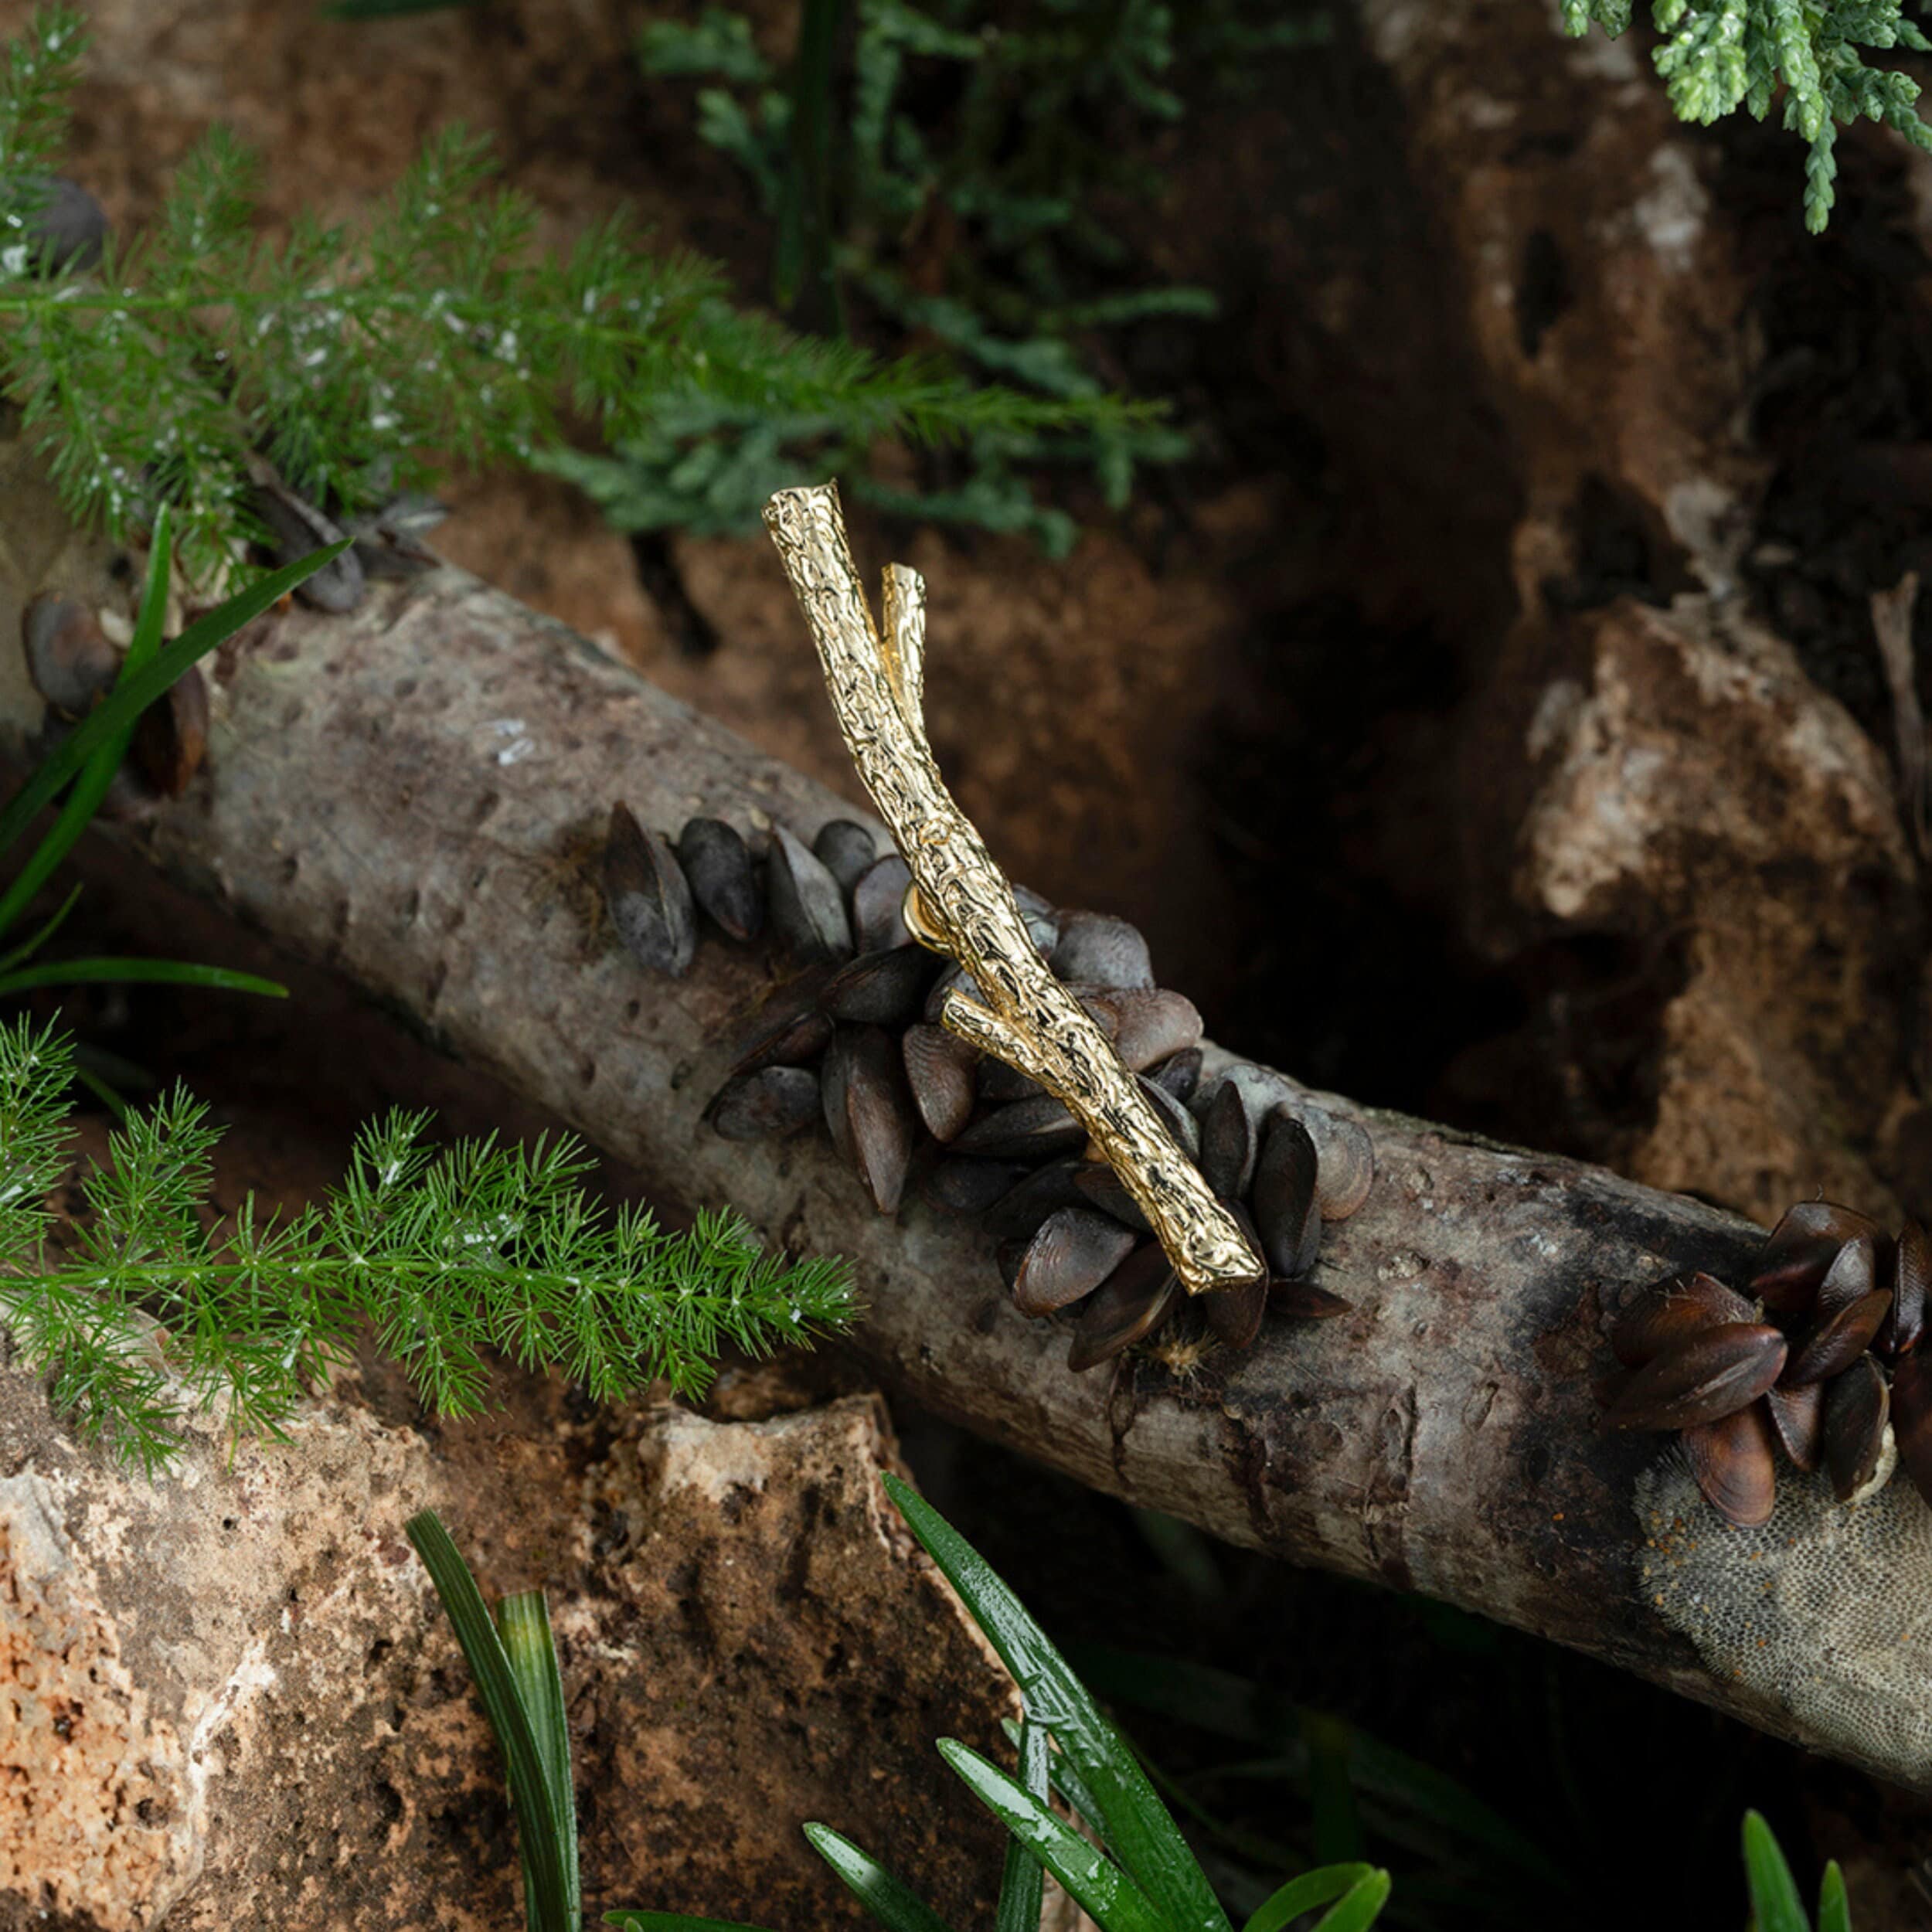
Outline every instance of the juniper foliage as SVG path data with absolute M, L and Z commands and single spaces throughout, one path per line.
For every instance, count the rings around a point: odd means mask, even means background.
M 532 204 L 498 184 L 487 143 L 458 129 L 437 135 L 358 233 L 304 214 L 280 247 L 255 234 L 256 164 L 231 134 L 216 128 L 190 154 L 150 228 L 129 243 L 113 238 L 97 267 L 46 272 L 32 226 L 65 145 L 68 100 L 88 39 L 83 17 L 68 5 L 44 5 L 0 60 L 0 383 L 46 447 L 68 508 L 122 536 L 145 532 L 160 504 L 172 505 L 182 561 L 212 569 L 257 529 L 250 509 L 251 452 L 260 451 L 294 490 L 348 516 L 427 480 L 428 456 L 525 464 L 556 441 L 567 411 L 619 442 L 643 431 L 663 394 L 699 395 L 737 410 L 825 416 L 852 438 L 1029 434 L 1066 423 L 1075 413 L 1063 399 L 964 383 L 934 359 L 883 362 L 849 343 L 803 338 L 730 303 L 720 270 L 696 257 L 647 254 L 617 217 L 597 224 L 563 257 L 535 253 Z M 1125 424 L 1133 412 L 1102 397 L 1099 420 Z
M 1157 417 L 1108 417 L 1123 332 L 1142 321 L 1213 315 L 1207 290 L 1149 280 L 1138 251 L 1103 210 L 1152 200 L 1162 185 L 1153 142 L 1201 98 L 1255 72 L 1267 55 L 1319 36 L 1322 19 L 1310 9 L 1218 0 L 1176 9 L 1153 0 L 1049 0 L 1034 9 L 999 10 L 983 0 L 855 0 L 848 70 L 832 60 L 842 0 L 808 0 L 795 65 L 782 73 L 759 50 L 744 12 L 713 5 L 692 22 L 653 21 L 639 40 L 645 71 L 660 79 L 697 81 L 699 134 L 740 166 L 773 230 L 774 293 L 818 327 L 842 330 L 858 316 L 883 339 L 937 341 L 979 381 L 1017 386 L 1067 409 L 1061 426 L 990 423 L 971 434 L 936 485 L 887 478 L 863 447 L 821 419 L 736 412 L 718 400 L 666 393 L 644 432 L 622 440 L 617 460 L 564 458 L 563 465 L 621 527 L 748 528 L 769 490 L 832 468 L 860 497 L 906 515 L 1029 533 L 1053 554 L 1071 547 L 1076 526 L 1064 511 L 1037 499 L 1033 479 L 1046 466 L 1088 471 L 1114 508 L 1127 501 L 1138 467 L 1184 456 L 1187 438 Z
M 1904 12 L 1903 0 L 1652 0 L 1651 16 L 1663 39 L 1653 56 L 1677 114 L 1685 121 L 1707 124 L 1743 107 L 1760 121 L 1781 101 L 1782 124 L 1808 143 L 1804 202 L 1807 225 L 1815 233 L 1825 227 L 1835 202 L 1838 128 L 1862 118 L 1883 123 L 1920 148 L 1932 150 L 1932 130 L 1917 111 L 1920 85 L 1904 73 L 1866 65 L 1863 50 L 1932 53 L 1932 41 Z M 1561 0 L 1564 29 L 1571 36 L 1583 36 L 1594 23 L 1614 38 L 1631 25 L 1635 0 Z
M 282 1221 L 260 1215 L 250 1196 L 225 1223 L 212 1214 L 213 1157 L 221 1134 L 203 1105 L 180 1089 L 124 1121 L 85 1187 L 86 1212 L 56 1236 L 45 1199 L 66 1174 L 72 1050 L 53 1030 L 22 1019 L 0 1025 L 0 1318 L 29 1366 L 52 1373 L 53 1396 L 87 1437 L 152 1473 L 170 1461 L 189 1408 L 216 1404 L 235 1430 L 278 1435 L 296 1403 L 368 1328 L 437 1413 L 472 1413 L 486 1402 L 492 1353 L 529 1369 L 560 1369 L 598 1401 L 615 1400 L 660 1378 L 682 1395 L 701 1394 L 723 1348 L 760 1355 L 843 1326 L 856 1311 L 842 1264 L 767 1254 L 734 1216 L 706 1214 L 685 1233 L 668 1233 L 640 1209 L 604 1214 L 580 1185 L 592 1163 L 567 1137 L 509 1148 L 488 1137 L 439 1151 L 428 1142 L 428 1116 L 397 1111 L 362 1130 L 345 1182 L 325 1201 Z

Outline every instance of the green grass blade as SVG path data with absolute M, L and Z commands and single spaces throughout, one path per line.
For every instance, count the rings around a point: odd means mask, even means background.
M 1015 1836 L 1009 1838 L 996 1914 L 995 1932 L 1039 1932 L 1043 1896 L 1043 1872 L 1039 1861 Z M 1038 1724 L 1027 1719 L 1019 1726 L 1019 1755 L 1021 1786 L 1043 1805 L 1050 1795 L 1051 1748 L 1049 1734 Z
M 131 716 L 123 727 L 109 734 L 83 760 L 71 791 L 56 820 L 25 865 L 0 896 L 0 932 L 10 928 L 94 818 L 128 750 L 135 721 Z M 157 514 L 149 565 L 134 633 L 117 674 L 115 691 L 126 688 L 157 655 L 165 621 L 171 555 L 168 511 L 164 505 Z
M 577 1921 L 567 1916 L 560 1821 L 553 1808 L 535 1730 L 499 1636 L 468 1566 L 434 1512 L 425 1510 L 410 1518 L 404 1528 L 432 1580 L 477 1683 L 493 1733 L 504 1756 L 526 1865 L 537 1906 L 532 1922 L 542 1932 L 580 1932 Z
M 1755 1932 L 1811 1932 L 1791 1869 L 1767 1821 L 1755 1810 L 1747 1811 L 1743 1826 L 1743 1845 Z
M 1392 1891 L 1392 1878 L 1386 1870 L 1375 1870 L 1359 1882 L 1316 1924 L 1314 1932 L 1364 1932 L 1379 1917 Z
M 1827 1864 L 1821 1882 L 1817 1921 L 1817 1932 L 1852 1932 L 1849 1902 L 1842 1871 L 1835 1860 Z
M 626 1928 L 628 1932 L 767 1932 L 767 1929 L 733 1922 L 667 1913 L 620 1909 L 604 1913 L 601 1922 L 606 1925 Z
M 29 938 L 0 955 L 0 975 L 17 968 L 42 947 L 55 935 L 75 906 L 83 888 L 77 883 L 72 888 L 60 907 Z
M 551 1804 L 559 1821 L 568 1923 L 574 1928 L 580 1923 L 582 1911 L 577 1822 L 567 1720 L 558 1657 L 543 1592 L 536 1590 L 505 1597 L 498 1605 L 497 1621 L 499 1635 L 523 1706 L 529 1716 L 544 1769 Z
M 951 1932 L 945 1922 L 895 1875 L 842 1835 L 821 1824 L 808 1821 L 802 1828 L 813 1849 L 888 1932 Z
M 1049 1771 L 1050 1787 L 1096 1834 L 1102 1832 L 1099 1805 L 1063 1751 L 1049 1752 Z M 1024 1726 L 1011 1720 L 1002 1720 L 1002 1728 L 1009 1741 L 1019 1745 Z
M 287 989 L 280 983 L 245 973 L 196 963 L 132 957 L 100 957 L 46 962 L 0 974 L 0 995 L 43 986 L 88 984 L 162 984 L 189 985 L 213 990 L 246 992 L 271 998 L 287 998 Z
M 1087 1689 L 1003 1581 L 951 1526 L 907 1485 L 888 1472 L 882 1480 L 916 1536 L 954 1586 L 1019 1684 L 1029 1716 L 1051 1732 L 1096 1801 L 1102 1835 L 1121 1866 L 1157 1910 L 1169 1932 L 1231 1932 L 1226 1918 L 1187 1844 L 1129 1749 L 1101 1714 Z
M 349 547 L 347 538 L 273 573 L 196 621 L 163 652 L 118 683 L 106 700 L 36 769 L 0 815 L 0 852 L 15 843 L 36 815 L 78 773 L 94 753 L 127 728 L 188 668 Z
M 1303 1874 L 1284 1884 L 1260 1906 L 1246 1922 L 1242 1932 L 1277 1932 L 1299 1917 L 1340 1899 L 1373 1872 L 1366 1862 L 1328 1866 Z
M 1106 1932 L 1169 1932 L 1164 1918 L 1128 1875 L 1005 1773 L 956 1740 L 941 1739 L 937 1747 L 943 1757 L 978 1798 Z

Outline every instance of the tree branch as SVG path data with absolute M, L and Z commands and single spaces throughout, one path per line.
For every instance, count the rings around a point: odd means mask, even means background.
M 671 832 L 696 813 L 781 821 L 803 837 L 852 808 L 473 577 L 441 568 L 408 585 L 382 583 L 351 616 L 277 615 L 215 661 L 209 769 L 134 835 L 158 864 L 298 953 L 338 968 L 449 1049 L 560 1114 L 683 1202 L 735 1203 L 776 1239 L 850 1257 L 872 1310 L 853 1344 L 881 1376 L 931 1409 L 1134 1503 L 1174 1513 L 1230 1541 L 1441 1598 L 1588 1651 L 1773 1731 L 1900 1780 L 1932 1787 L 1932 1754 L 1914 1723 L 1881 1724 L 1858 1699 L 1879 1648 L 1910 1706 L 1932 1709 L 1926 1645 L 1897 1641 L 1914 1628 L 1925 1576 L 1894 1566 L 1882 1638 L 1861 1638 L 1874 1590 L 1870 1566 L 1832 1570 L 1834 1538 L 1884 1517 L 1810 1505 L 1798 1478 L 1773 1527 L 1794 1540 L 1760 1562 L 1702 1505 L 1655 1439 L 1599 1434 L 1589 1376 L 1607 1362 L 1600 1315 L 1627 1287 L 1696 1267 L 1735 1277 L 1759 1236 L 1743 1220 L 1595 1169 L 1320 1097 L 1373 1134 L 1379 1177 L 1364 1208 L 1327 1236 L 1318 1280 L 1354 1304 L 1349 1316 L 1315 1325 L 1271 1321 L 1250 1352 L 1211 1353 L 1185 1376 L 1135 1356 L 1082 1376 L 1066 1371 L 1065 1332 L 1012 1311 L 983 1230 L 913 1201 L 895 1221 L 875 1215 L 861 1186 L 815 1139 L 774 1153 L 719 1140 L 700 1119 L 769 970 L 761 955 L 707 938 L 686 980 L 648 977 L 608 932 L 594 880 L 601 832 L 614 798 Z M 0 479 L 9 542 L 0 557 L 0 627 L 39 588 L 104 595 L 104 558 L 63 536 L 20 463 Z M 1730 1571 L 1747 1583 L 1774 1658 L 1801 1655 L 1810 1689 L 1729 1649 L 1682 1606 L 1722 1598 Z M 40 720 L 12 651 L 0 651 L 0 728 L 15 740 Z M 1893 1483 L 1885 1508 L 1932 1522 L 1906 1484 Z

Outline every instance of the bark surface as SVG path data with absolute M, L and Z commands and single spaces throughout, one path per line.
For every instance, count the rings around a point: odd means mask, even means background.
M 686 980 L 650 978 L 623 953 L 601 917 L 596 864 L 611 801 L 668 832 L 703 811 L 754 831 L 776 819 L 804 838 L 852 808 L 468 574 L 448 568 L 376 590 L 352 617 L 273 615 L 211 662 L 214 716 L 209 767 L 185 797 L 133 831 L 156 863 L 298 953 L 335 968 L 447 1048 L 563 1116 L 684 1202 L 733 1202 L 776 1241 L 850 1257 L 870 1311 L 853 1344 L 883 1378 L 934 1410 L 1137 1504 L 1175 1513 L 1228 1540 L 1439 1597 L 1577 1647 L 1808 1745 L 1917 1786 L 1932 1786 L 1932 1753 L 1916 1733 L 1876 1729 L 1857 1701 L 1806 1700 L 1667 1624 L 1636 1488 L 1658 1442 L 1599 1434 L 1589 1378 L 1605 1363 L 1601 1315 L 1630 1288 L 1690 1267 L 1734 1274 L 1759 1237 L 1747 1222 L 1573 1162 L 1524 1152 L 1323 1096 L 1371 1131 L 1379 1172 L 1366 1207 L 1329 1234 L 1317 1279 L 1354 1303 L 1351 1315 L 1315 1326 L 1270 1321 L 1251 1352 L 1208 1354 L 1185 1376 L 1141 1358 L 1072 1376 L 1063 1334 L 1010 1308 L 984 1231 L 915 1202 L 883 1220 L 819 1139 L 753 1149 L 717 1139 L 700 1121 L 743 1019 L 771 978 L 765 956 L 706 938 Z M 1871 1598 L 1873 1560 L 1833 1570 L 1828 1525 L 1789 1553 L 1802 1600 L 1766 1589 L 1779 1560 L 1750 1569 L 1748 1588 L 1820 1674 L 1859 1666 L 1830 1650 Z M 13 517 L 0 626 L 12 630 L 19 597 L 47 584 L 104 596 L 104 559 L 36 511 L 23 471 L 4 484 Z M 1894 1604 L 1924 1600 L 1923 1538 L 1909 1536 L 1884 1586 Z M 8 651 L 0 716 L 16 736 L 39 720 Z M 1710 1553 L 1726 1530 L 1694 1505 L 1660 1540 Z M 1931 1708 L 1916 1641 L 1901 1666 Z M 1876 1643 L 1898 1663 L 1896 1619 Z

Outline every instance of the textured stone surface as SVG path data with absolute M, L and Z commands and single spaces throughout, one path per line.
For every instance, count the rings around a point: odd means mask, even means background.
M 401 1532 L 407 1515 L 427 1505 L 440 1510 L 489 1593 L 543 1584 L 558 1631 L 576 1754 L 587 1897 L 597 1910 L 632 1903 L 793 1924 L 846 1922 L 856 1911 L 801 1844 L 799 1823 L 823 1817 L 910 1874 L 957 1923 L 989 1917 L 1000 1842 L 930 1748 L 946 1733 L 998 1750 L 998 1720 L 1017 1707 L 1005 1675 L 883 1500 L 876 1472 L 893 1454 L 879 1405 L 862 1396 L 767 1420 L 718 1423 L 668 1407 L 635 1410 L 611 1433 L 480 1427 L 427 1436 L 340 1400 L 306 1410 L 285 1446 L 243 1445 L 230 1464 L 214 1425 L 201 1424 L 177 1473 L 157 1484 L 117 1475 L 77 1447 L 17 1370 L 0 1387 L 0 1926 L 250 1928 L 495 1928 L 515 1923 L 512 1832 L 492 1747 L 451 1629 Z

